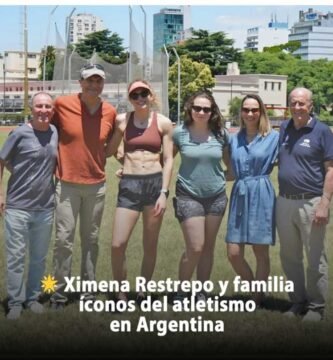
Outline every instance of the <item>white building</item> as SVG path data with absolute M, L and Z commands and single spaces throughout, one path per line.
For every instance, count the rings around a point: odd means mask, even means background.
M 2 82 L 5 74 L 5 81 L 8 82 L 22 81 L 24 79 L 25 59 L 23 51 L 5 51 L 3 57 L 0 57 L 0 78 Z M 41 53 L 33 52 L 28 52 L 28 80 L 37 80 L 41 73 L 40 64 Z
M 227 72 L 227 75 L 216 75 L 215 78 L 216 86 L 212 89 L 213 95 L 223 115 L 225 116 L 229 114 L 229 104 L 232 99 L 236 97 L 241 99 L 248 94 L 256 94 L 261 97 L 266 107 L 274 109 L 275 115 L 278 116 L 283 116 L 285 109 L 287 106 L 287 75 L 255 74 L 239 74 L 234 62 L 232 66 L 228 66 L 228 70 L 231 71 L 232 75 Z
M 91 33 L 100 31 L 105 30 L 105 27 L 102 20 L 98 17 L 91 14 L 81 13 L 76 15 L 75 15 L 70 18 L 69 29 L 69 43 L 74 44 L 85 37 L 87 35 Z
M 307 12 L 301 11 L 299 13 L 299 21 L 294 24 L 289 35 L 289 41 L 296 40 L 301 42 L 301 47 L 292 54 L 299 55 L 304 60 L 313 60 L 325 58 L 331 61 L 333 60 L 333 13 L 329 12 L 324 14 L 309 8 Z
M 287 22 L 280 22 L 272 20 L 268 23 L 267 27 L 257 27 L 251 28 L 247 30 L 247 36 L 244 49 L 246 50 L 259 51 L 259 52 L 263 51 L 263 47 L 267 47 L 282 44 L 288 42 L 288 37 L 289 31 Z

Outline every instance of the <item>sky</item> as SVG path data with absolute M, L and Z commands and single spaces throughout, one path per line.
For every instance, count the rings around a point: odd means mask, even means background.
M 323 12 L 333 11 L 333 5 L 311 5 L 310 1 L 303 1 L 303 6 L 298 3 L 294 5 L 280 5 L 264 6 L 260 0 L 258 5 L 247 6 L 243 5 L 232 6 L 230 2 L 223 5 L 195 5 L 201 1 L 184 2 L 191 5 L 191 21 L 193 29 L 204 29 L 212 32 L 217 31 L 224 31 L 235 40 L 235 47 L 243 48 L 247 29 L 256 26 L 266 26 L 272 15 L 276 16 L 278 21 L 289 22 L 289 29 L 297 19 L 300 10 L 306 10 L 310 7 Z M 103 5 L 99 0 L 93 2 L 101 5 L 93 6 L 84 5 L 85 1 L 80 2 L 70 1 L 73 5 L 59 5 L 53 15 L 49 15 L 56 5 L 44 6 L 35 1 L 35 5 L 28 5 L 28 50 L 38 52 L 47 44 L 55 45 L 55 23 L 60 33 L 65 39 L 65 19 L 75 7 L 74 14 L 83 13 L 90 13 L 100 17 L 108 29 L 119 34 L 124 39 L 123 46 L 128 47 L 129 17 L 129 5 Z M 1 20 L 0 25 L 0 53 L 10 50 L 23 50 L 23 2 L 15 2 L 19 5 L 0 5 Z M 161 5 L 149 5 L 147 1 L 140 1 L 147 16 L 147 34 L 148 46 L 152 49 L 153 29 L 153 14 L 158 12 L 161 8 L 174 6 L 157 1 L 153 2 Z M 132 5 L 133 19 L 138 30 L 143 33 L 144 14 L 139 5 Z M 318 4 L 327 3 L 315 1 Z M 66 0 L 59 3 L 65 4 Z M 177 1 L 179 5 L 183 1 Z M 50 31 L 47 31 L 49 25 Z M 4 3 L 0 0 L 0 4 Z M 27 4 L 31 4 L 30 0 Z

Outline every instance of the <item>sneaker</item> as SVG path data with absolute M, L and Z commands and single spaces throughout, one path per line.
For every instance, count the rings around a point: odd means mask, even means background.
M 6 317 L 9 320 L 16 320 L 20 318 L 22 311 L 22 306 L 15 306 L 11 308 L 10 308 L 8 313 Z
M 305 322 L 318 322 L 322 320 L 323 320 L 323 311 L 321 310 L 312 310 L 310 309 L 303 318 L 302 321 Z
M 90 293 L 82 293 L 80 297 L 80 300 L 84 301 L 88 301 L 90 300 L 94 301 L 96 300 L 96 296 L 94 294 Z
M 65 307 L 65 303 L 61 302 L 51 302 L 50 305 L 50 309 L 53 311 L 63 311 Z
M 206 302 L 207 300 L 207 294 L 204 292 L 200 292 L 195 295 L 195 300 L 196 302 L 201 301 L 202 301 Z
M 119 292 L 119 293 L 115 295 L 115 298 L 116 302 L 121 301 L 123 301 L 127 303 L 128 302 L 128 298 L 126 294 L 127 293 L 121 292 Z
M 27 308 L 33 312 L 33 313 L 37 314 L 41 314 L 45 312 L 45 310 L 42 304 L 37 301 L 34 301 L 29 304 L 28 304 Z
M 305 303 L 296 303 L 291 306 L 291 307 L 288 311 L 284 313 L 284 316 L 289 317 L 296 317 L 296 316 L 304 314 L 306 311 L 306 307 Z
M 179 293 L 181 292 L 177 293 L 176 294 L 173 298 L 173 303 L 174 305 L 176 301 L 179 302 L 183 303 L 184 301 L 188 296 L 186 293 Z
M 138 293 L 136 299 L 136 303 L 140 308 L 142 301 L 146 299 L 146 295 L 142 293 Z

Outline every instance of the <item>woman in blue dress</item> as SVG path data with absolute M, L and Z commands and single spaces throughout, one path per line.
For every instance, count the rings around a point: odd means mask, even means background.
M 270 270 L 269 245 L 275 245 L 275 222 L 274 218 L 275 196 L 274 189 L 269 177 L 277 158 L 278 150 L 278 132 L 272 129 L 262 100 L 258 95 L 249 94 L 244 97 L 241 104 L 241 118 L 240 131 L 230 139 L 230 155 L 235 181 L 231 193 L 226 240 L 227 246 L 228 258 L 236 273 L 244 280 L 251 282 L 255 280 L 267 281 Z M 255 275 L 244 256 L 245 244 L 251 245 L 256 259 L 256 269 Z M 259 307 L 263 299 L 263 293 L 254 293 L 252 297 Z

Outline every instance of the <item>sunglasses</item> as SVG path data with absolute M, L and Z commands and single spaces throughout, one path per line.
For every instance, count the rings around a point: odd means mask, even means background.
M 129 95 L 130 99 L 135 100 L 137 100 L 139 97 L 140 96 L 143 98 L 145 98 L 149 96 L 150 95 L 150 91 L 147 89 L 146 89 L 139 92 L 131 92 Z
M 210 113 L 212 112 L 212 108 L 210 107 L 204 107 L 193 105 L 192 106 L 192 110 L 193 110 L 198 113 L 202 111 L 206 114 Z
M 98 64 L 86 64 L 86 66 L 85 64 L 81 70 L 86 70 L 96 68 L 101 70 L 104 71 L 104 67 L 102 65 Z
M 244 106 L 241 110 L 247 114 L 249 114 L 251 112 L 254 114 L 258 113 L 260 110 L 260 108 L 244 108 Z

